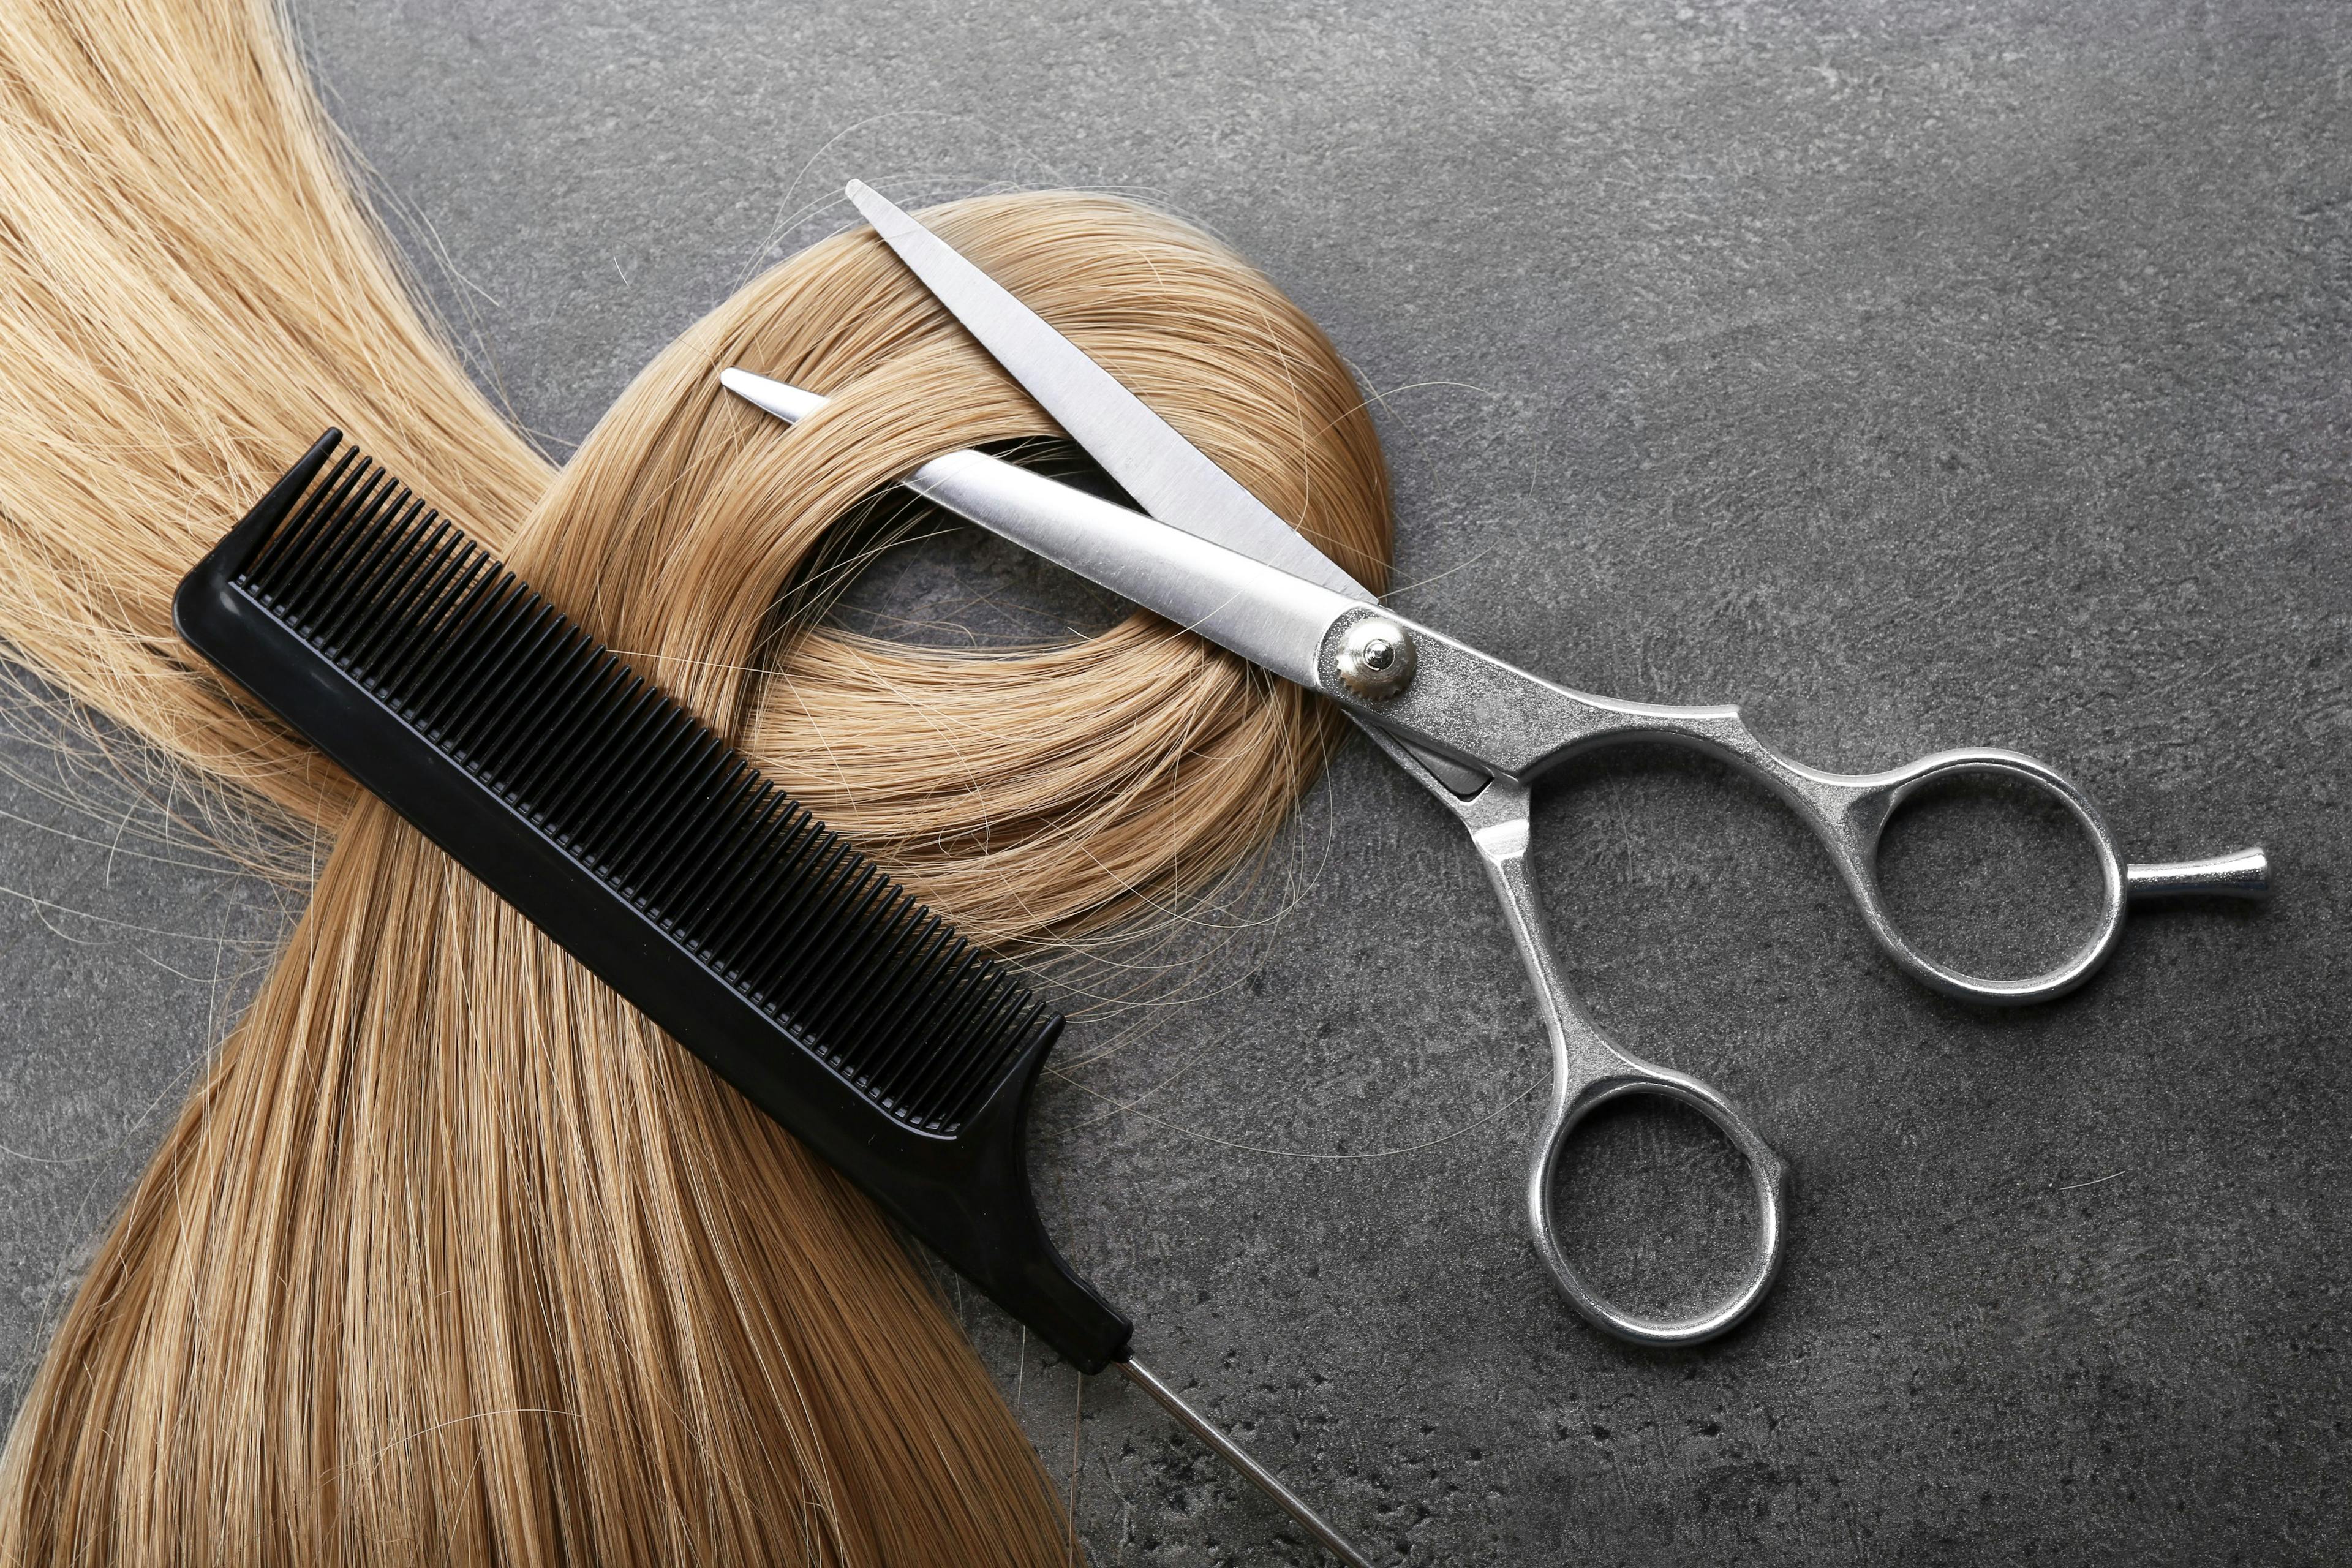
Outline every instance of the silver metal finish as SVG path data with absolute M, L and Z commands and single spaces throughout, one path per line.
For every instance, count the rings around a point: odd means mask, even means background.
M 1593 747 L 1625 741 L 1667 741 L 1706 752 L 1759 778 L 1791 806 L 1824 845 L 1873 936 L 1899 966 L 1923 983 L 1958 997 L 2011 1005 L 2053 998 L 2085 981 L 2114 950 L 2127 897 L 2216 889 L 2257 895 L 2264 863 L 2258 849 L 2193 865 L 2128 870 L 2097 807 L 2063 775 L 2023 753 L 1986 748 L 1944 752 L 1882 773 L 1841 776 L 1784 758 L 1748 730 L 1736 707 L 1671 707 L 1599 697 L 1553 684 L 1394 613 L 1360 604 L 1170 526 L 1005 462 L 965 450 L 927 462 L 903 482 L 949 509 L 1348 707 L 1367 727 L 1522 785 Z M 1963 773 L 2003 775 L 2048 792 L 2083 826 L 2100 865 L 2101 905 L 2080 947 L 2045 973 L 2021 978 L 1978 977 L 1940 963 L 1916 948 L 1895 924 L 1875 872 L 1879 840 L 1894 811 L 1925 784 Z M 1386 698 L 1360 694 L 1344 668 L 1356 646 L 1401 638 L 1413 650 L 1411 683 Z M 730 369 L 724 383 L 761 405 L 799 418 L 824 405 L 817 395 Z M 1450 809 L 1466 800 L 1454 779 L 1435 780 Z M 1414 776 L 1433 773 L 1420 756 Z
M 1334 660 L 1338 675 L 1354 695 L 1370 701 L 1383 701 L 1400 693 L 1412 683 L 1417 666 L 1417 650 L 1412 636 L 1397 622 L 1379 615 L 1364 615 L 1351 617 L 1342 630 Z
M 1535 1247 L 1571 1307 L 1595 1325 L 1634 1342 L 1667 1346 L 1703 1342 L 1733 1328 L 1760 1303 L 1777 1277 L 1783 1257 L 1789 1168 L 1733 1104 L 1703 1081 L 1634 1057 L 1612 1042 L 1585 1011 L 1560 973 L 1528 867 L 1530 791 L 1524 783 L 1499 777 L 1476 797 L 1463 801 L 1431 779 L 1423 780 L 1467 829 L 1504 910 L 1515 944 L 1531 980 L 1552 1057 L 1552 1086 L 1526 1176 L 1525 1201 Z M 1592 1111 L 1615 1100 L 1642 1093 L 1678 1100 L 1707 1118 L 1741 1154 L 1749 1171 L 1757 1213 L 1756 1242 L 1738 1281 L 1725 1298 L 1683 1318 L 1664 1318 L 1628 1312 L 1611 1302 L 1578 1272 L 1563 1244 L 1562 1216 L 1557 1209 L 1559 1162 L 1577 1128 Z M 1400 765 L 1415 772 L 1412 759 L 1400 757 Z
M 1883 773 L 1842 776 L 1789 760 L 1752 734 L 1734 707 L 1675 707 L 1604 699 L 1553 684 L 1380 606 L 1302 538 L 1241 490 L 1164 423 L 1057 332 L 906 215 L 855 184 L 850 193 L 889 243 L 1034 397 L 1154 514 L 1148 518 L 971 453 L 929 463 L 907 482 L 943 505 L 1342 704 L 1380 747 L 1462 822 L 1482 858 L 1538 998 L 1554 1059 L 1553 1092 L 1528 1170 L 1526 1196 L 1536 1247 L 1575 1310 L 1613 1334 L 1653 1345 L 1698 1342 L 1723 1332 L 1753 1310 L 1778 1275 L 1784 1240 L 1788 1168 L 1727 1100 L 1695 1079 L 1629 1056 L 1608 1041 L 1569 991 L 1551 949 L 1528 868 L 1529 786 L 1549 770 L 1600 746 L 1625 741 L 1669 741 L 1709 753 L 1756 777 L 1795 811 L 1824 846 L 1873 937 L 1901 969 L 1931 988 L 1968 1000 L 2009 1005 L 2049 999 L 2084 984 L 2115 950 L 2129 900 L 2202 892 L 2262 897 L 2268 864 L 2259 848 L 2195 862 L 2129 867 L 2095 805 L 2063 774 L 2021 752 L 1985 748 L 1947 751 Z M 1729 1297 L 1685 1318 L 1647 1318 L 1618 1310 L 1578 1275 L 1562 1244 L 1554 1197 L 1560 1151 L 1591 1110 L 1629 1093 L 1671 1097 L 1705 1114 L 1745 1156 L 1754 1183 L 1759 1226 L 1751 1261 Z M 2046 972 L 2021 978 L 1977 977 L 1927 957 L 1897 928 L 1877 877 L 1879 842 L 1893 814 L 1925 785 L 1964 773 L 2008 777 L 2054 797 L 2089 837 L 2100 869 L 2100 906 L 2076 948 Z M 730 378 L 728 384 L 792 419 L 809 395 L 765 395 Z M 1411 650 L 1404 675 L 1381 690 L 1398 647 Z M 1391 654 L 1377 669 L 1369 657 L 1378 643 Z
M 2096 807 L 2070 780 L 2034 758 L 2006 750 L 1978 748 L 1943 752 L 1884 773 L 1846 776 L 1811 768 L 1782 756 L 1749 731 L 1736 707 L 1671 707 L 1602 698 L 1558 687 L 1406 620 L 1421 648 L 1421 671 L 1411 691 L 1377 705 L 1358 698 L 1336 679 L 1336 638 L 1327 639 L 1326 668 L 1334 672 L 1320 689 L 1372 721 L 1441 752 L 1473 759 L 1505 778 L 1527 784 L 1575 756 L 1605 744 L 1631 741 L 1668 742 L 1705 752 L 1757 778 L 1790 806 L 1822 841 L 1878 945 L 1907 973 L 1947 994 L 1995 1005 L 2019 1005 L 2053 998 L 2079 985 L 2103 964 L 2117 942 L 2129 888 L 2118 844 Z M 2042 973 L 2016 979 L 1976 976 L 1939 963 L 1916 948 L 1896 925 L 1876 874 L 1879 841 L 1895 809 L 1925 785 L 1961 774 L 2002 776 L 2039 788 L 2065 808 L 2088 837 L 2100 869 L 2100 902 L 2090 929 L 2075 950 Z
M 1357 602 L 1376 603 L 1373 595 L 1175 430 L 1123 384 L 985 273 L 864 183 L 852 180 L 845 191 L 878 235 L 1022 386 L 1149 514 L 1181 530 Z M 1457 793 L 1473 794 L 1486 781 L 1483 773 L 1440 756 L 1423 755 L 1423 763 Z M 1189 619 L 1129 593 L 1129 596 L 1189 626 Z
M 1292 1491 L 1178 1395 L 1165 1382 L 1132 1359 L 1114 1364 L 1192 1434 L 1260 1489 L 1339 1560 L 1353 1568 L 1370 1568 L 1370 1562 Z
M 719 378 L 723 387 L 792 425 L 823 409 L 828 401 L 824 395 L 736 368 L 722 369 Z
M 1359 602 L 1197 536 L 1007 462 L 966 449 L 931 459 L 901 480 L 910 490 L 1289 679 L 1316 688 L 1326 635 L 1343 616 L 1364 609 Z M 813 413 L 823 398 L 735 369 L 721 373 L 723 384 L 772 411 L 780 404 Z
M 2126 868 L 2126 881 L 2130 896 L 2137 900 L 2200 895 L 2262 900 L 2270 892 L 2270 868 L 2265 853 L 2258 847 L 2205 859 L 2182 862 L 2130 865 Z
M 936 502 L 1151 608 L 1177 616 L 1200 610 L 1202 580 L 1218 584 L 1221 615 L 1191 620 L 1213 639 L 1309 687 L 1344 696 L 1370 739 L 1465 825 L 1501 900 L 1539 1004 L 1554 1061 L 1552 1094 L 1527 1177 L 1527 1200 L 1536 1247 L 1572 1307 L 1594 1324 L 1629 1340 L 1655 1344 L 1696 1342 L 1727 1331 L 1762 1300 L 1778 1271 L 1784 1236 L 1786 1166 L 1728 1101 L 1697 1079 L 1643 1062 L 1614 1047 L 1577 1004 L 1553 958 L 1527 865 L 1528 787 L 1526 782 L 1454 768 L 1382 727 L 1394 704 L 1354 697 L 1339 674 L 1338 664 L 1356 627 L 1423 645 L 1409 623 L 1371 606 L 1313 596 L 1314 585 L 1266 579 L 1268 570 L 1142 516 L 982 454 L 962 450 L 926 464 L 902 481 Z M 1619 1310 L 1577 1274 L 1562 1244 L 1554 1199 L 1559 1154 L 1589 1112 L 1622 1095 L 1647 1092 L 1678 1099 L 1715 1121 L 1748 1162 L 1758 1196 L 1759 1233 L 1750 1266 L 1730 1296 L 1681 1321 L 1645 1317 Z M 731 368 L 721 374 L 725 386 L 789 422 L 824 407 L 822 396 Z M 1501 692 L 1538 689 L 1575 702 L 1587 700 L 1489 660 Z M 1507 732 L 1509 705 L 1492 699 L 1473 722 Z M 1261 654 L 1268 625 L 1286 626 L 1286 647 Z M 1267 607 L 1261 616 L 1234 615 L 1235 596 Z M 1483 668 L 1454 660 L 1456 687 Z M 1209 563 L 1206 579 L 1184 580 L 1202 562 Z M 1098 535 L 1092 546 L 1069 535 L 1089 531 Z M 1317 642 L 1309 654 L 1303 635 L 1310 627 Z M 1441 637 L 1444 647 L 1485 658 Z
M 846 185 L 846 195 L 888 246 L 1041 406 L 1150 514 L 1170 524 L 1358 602 L 1373 602 L 1371 595 L 1056 330 L 916 220 L 858 181 Z
M 1201 538 L 993 458 L 965 448 L 926 463 L 900 481 L 933 502 L 1217 642 L 1262 667 L 1318 689 L 1319 641 L 1353 605 L 1347 595 L 1290 576 L 1249 555 L 1204 544 Z M 822 395 L 731 366 L 719 374 L 724 387 L 790 424 L 813 416 L 829 401 Z M 1473 795 L 1488 782 L 1485 770 L 1412 747 L 1422 766 L 1458 796 Z

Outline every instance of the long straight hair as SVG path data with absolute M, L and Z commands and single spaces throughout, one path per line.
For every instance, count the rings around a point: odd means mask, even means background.
M 265 0 L 21 0 L 0 10 L 0 633 L 13 655 L 240 813 L 332 840 L 306 912 L 108 1235 L 37 1371 L 0 1459 L 0 1563 L 1028 1563 L 1063 1561 L 1074 1543 L 1033 1450 L 921 1273 L 870 1205 L 430 846 L 192 658 L 168 625 L 175 581 L 323 426 L 336 423 L 968 931 L 1013 947 L 1123 921 L 1168 886 L 1200 887 L 1258 849 L 1321 763 L 1332 720 L 1300 693 L 1144 615 L 1089 638 L 983 654 L 905 647 L 775 615 L 864 498 L 936 453 L 1051 429 L 866 230 L 818 244 L 742 289 L 657 357 L 559 474 L 495 414 L 416 304 Z M 928 220 L 1068 332 L 1365 582 L 1384 577 L 1388 523 L 1378 447 L 1345 368 L 1314 325 L 1246 264 L 1186 224 L 1121 200 L 1053 192 L 934 208 Z M 715 369 L 734 363 L 830 394 L 831 406 L 790 434 L 716 390 Z

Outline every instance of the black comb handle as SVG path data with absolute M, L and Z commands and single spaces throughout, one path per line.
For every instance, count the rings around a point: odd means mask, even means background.
M 1087 1373 L 1126 1360 L 1132 1329 L 1057 1254 L 1036 1213 L 1023 1148 L 1031 1092 L 1062 1018 L 775 787 L 705 726 L 575 626 L 383 472 L 329 432 L 182 582 L 173 606 L 179 634 L 777 1121 L 801 1138 L 979 1288 Z

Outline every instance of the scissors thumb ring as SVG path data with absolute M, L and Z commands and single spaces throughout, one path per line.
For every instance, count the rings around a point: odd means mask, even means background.
M 1559 1083 L 1547 1123 L 1538 1135 L 1528 1184 L 1530 1226 L 1537 1250 L 1572 1307 L 1598 1328 L 1633 1342 L 1659 1346 L 1693 1345 L 1719 1336 L 1746 1318 L 1771 1289 L 1782 1260 L 1789 1166 L 1724 1099 L 1698 1079 L 1625 1057 L 1622 1069 L 1587 1078 L 1571 1091 Z M 1605 1104 L 1638 1093 L 1678 1100 L 1706 1117 L 1736 1147 L 1748 1164 L 1757 1210 L 1755 1244 L 1738 1282 L 1727 1296 L 1690 1316 L 1669 1319 L 1628 1311 L 1611 1302 L 1586 1280 L 1563 1248 L 1557 1204 L 1562 1155 L 1584 1118 Z

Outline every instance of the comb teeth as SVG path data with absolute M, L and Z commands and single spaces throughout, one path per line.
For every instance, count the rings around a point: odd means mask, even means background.
M 626 900 L 881 1110 L 913 1129 L 951 1137 L 1025 1049 L 1059 1022 L 1028 990 L 732 751 L 720 738 L 570 621 L 372 461 L 347 448 L 235 574 L 235 587 L 522 816 L 619 900 Z

